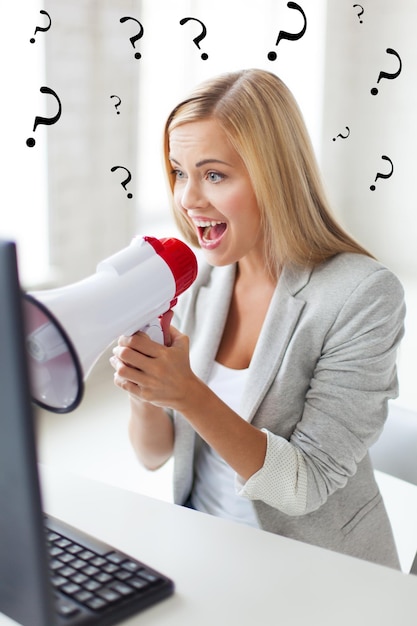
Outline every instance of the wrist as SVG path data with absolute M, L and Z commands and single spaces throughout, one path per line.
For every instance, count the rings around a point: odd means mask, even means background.
M 196 411 L 201 411 L 202 408 L 207 400 L 207 393 L 209 389 L 205 383 L 195 375 L 188 380 L 183 393 L 177 400 L 171 408 L 182 414 L 186 417 L 190 414 L 192 414 Z

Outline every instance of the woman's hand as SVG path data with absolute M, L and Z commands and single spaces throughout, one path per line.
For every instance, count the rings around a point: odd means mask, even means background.
M 188 385 L 195 377 L 191 369 L 189 359 L 189 342 L 187 337 L 171 326 L 169 330 L 170 338 L 170 346 L 162 345 L 153 341 L 144 332 L 139 332 L 129 337 L 125 336 L 120 337 L 117 346 L 113 351 L 113 356 L 110 360 L 115 370 L 115 384 L 140 400 L 162 407 L 180 410 L 186 398 Z

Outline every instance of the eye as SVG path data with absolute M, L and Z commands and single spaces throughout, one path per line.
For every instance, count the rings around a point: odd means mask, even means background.
M 218 183 L 224 180 L 225 176 L 219 172 L 211 171 L 207 173 L 207 178 L 210 182 L 214 183 Z
M 176 178 L 176 180 L 181 180 L 185 178 L 185 176 L 184 172 L 178 169 L 173 169 L 170 174 Z

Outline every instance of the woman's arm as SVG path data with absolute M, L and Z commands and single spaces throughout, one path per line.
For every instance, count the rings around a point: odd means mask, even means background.
M 133 407 L 130 431 L 133 444 L 140 458 L 146 460 L 145 464 L 154 467 L 166 460 L 172 451 L 174 438 L 172 422 L 164 409 L 172 409 L 180 412 L 207 443 L 217 451 L 239 476 L 246 480 L 263 466 L 266 450 L 266 434 L 245 421 L 221 400 L 192 372 L 189 361 L 189 339 L 171 326 L 172 345 L 168 347 L 154 342 L 144 333 L 138 333 L 130 337 L 121 337 L 112 363 L 117 373 L 116 383 L 131 394 Z
M 155 470 L 162 466 L 171 456 L 173 451 L 174 437 L 174 432 L 172 420 L 164 410 L 147 403 L 143 403 L 139 400 L 131 398 L 131 412 L 129 424 L 129 437 L 138 459 L 148 470 Z
M 140 392 L 136 382 L 136 374 L 135 369 L 114 356 L 110 360 L 112 365 L 116 370 L 114 378 L 115 384 L 130 394 L 130 406 L 129 437 L 133 448 L 139 461 L 149 470 L 155 470 L 162 466 L 172 455 L 174 442 L 174 429 L 172 420 L 164 409 L 141 400 L 138 396 Z

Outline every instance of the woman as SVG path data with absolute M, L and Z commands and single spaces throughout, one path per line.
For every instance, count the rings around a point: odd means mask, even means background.
M 403 332 L 404 306 L 403 291 L 396 277 L 344 232 L 330 213 L 305 125 L 292 94 L 277 76 L 261 70 L 247 70 L 221 76 L 202 85 L 170 114 L 165 129 L 165 156 L 175 215 L 183 237 L 203 251 L 197 280 L 178 305 L 169 347 L 154 343 L 143 333 L 121 338 L 112 358 L 116 384 L 129 393 L 131 401 L 130 438 L 138 457 L 147 468 L 156 469 L 175 454 L 174 497 L 177 503 L 259 527 L 266 530 L 397 568 L 399 564 L 388 519 L 373 473 L 367 450 L 383 429 L 389 399 L 397 396 L 396 351 Z

